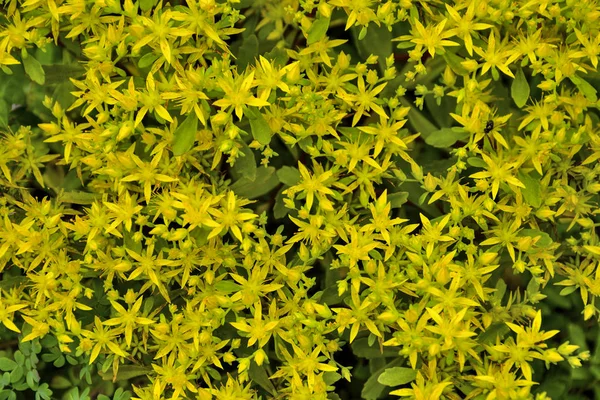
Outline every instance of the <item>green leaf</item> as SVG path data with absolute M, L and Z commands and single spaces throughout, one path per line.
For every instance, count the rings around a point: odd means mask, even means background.
M 530 176 L 531 175 L 520 172 L 519 175 L 519 180 L 525 185 L 525 189 L 521 188 L 521 192 L 527 203 L 532 206 L 536 208 L 540 207 L 543 203 L 542 194 L 542 190 L 540 180 Z
M 80 395 L 78 387 L 73 387 L 64 395 L 63 399 L 68 400 L 83 400 L 82 398 L 83 393 Z
M 386 369 L 398 366 L 402 364 L 404 360 L 398 358 L 388 364 L 387 365 L 371 374 L 371 375 L 364 385 L 361 393 L 361 397 L 366 400 L 374 400 L 378 398 L 385 390 L 385 386 L 378 382 L 379 377 Z
M 253 64 L 259 53 L 259 41 L 256 35 L 252 34 L 244 39 L 241 45 L 237 54 L 237 58 L 236 63 L 238 67 L 238 71 L 242 71 L 245 70 L 248 64 Z
M 64 182 L 65 177 L 63 167 L 56 165 L 48 164 L 45 169 L 43 176 L 44 182 L 46 186 L 58 193 L 61 189 Z
M 481 168 L 487 168 L 487 166 L 486 162 L 482 159 L 478 157 L 471 157 L 467 158 L 467 163 L 471 166 Z
M 253 361 L 252 361 L 249 368 L 249 376 L 251 381 L 256 383 L 268 392 L 273 396 L 277 396 L 277 392 L 273 384 L 270 380 L 264 366 L 259 366 Z
M 0 98 L 0 127 L 4 128 L 8 126 L 8 116 L 10 111 L 10 107 L 11 107 L 4 99 Z
M 543 290 L 543 294 L 547 296 L 547 302 L 554 308 L 562 308 L 567 310 L 572 308 L 572 304 L 569 298 L 560 295 L 560 291 L 559 291 L 557 286 L 547 285 Z
M 267 122 L 262 114 L 259 110 L 252 107 L 248 107 L 245 113 L 248 117 L 251 127 L 252 134 L 255 140 L 256 140 L 262 145 L 266 145 L 270 144 L 272 132 Z
M 180 156 L 190 150 L 194 146 L 198 123 L 198 119 L 195 112 L 190 112 L 184 121 L 178 126 L 174 132 L 173 154 L 176 156 Z
M 113 396 L 113 399 L 116 400 L 126 400 L 130 398 L 131 396 L 131 392 L 123 390 L 122 388 L 118 388 L 115 392 Z
M 56 100 L 64 109 L 68 109 L 74 101 L 75 97 L 71 93 L 76 88 L 72 82 L 68 80 L 63 81 L 63 82 L 56 84 L 52 96 L 52 98 Z
M 123 236 L 124 247 L 133 251 L 139 254 L 141 252 L 142 248 L 142 242 L 140 241 L 135 241 L 133 238 L 134 233 L 125 231 L 126 232 L 123 232 Z
M 277 219 L 282 219 L 288 214 L 289 210 L 285 205 L 284 200 L 285 196 L 281 193 L 285 190 L 285 187 L 281 187 L 276 196 L 276 199 L 275 204 L 273 208 L 274 217 Z
M 497 337 L 503 338 L 510 330 L 506 324 L 502 322 L 498 322 L 492 324 L 483 332 L 479 334 L 477 338 L 477 342 L 483 344 L 492 344 L 496 342 Z
M 456 99 L 445 95 L 443 98 L 436 98 L 433 96 L 425 96 L 425 105 L 428 112 L 437 126 L 444 127 L 449 127 L 453 125 L 453 119 L 449 113 L 453 113 L 456 109 L 457 104 Z
M 284 166 L 277 171 L 277 175 L 280 182 L 285 184 L 289 186 L 293 186 L 297 184 L 301 180 L 301 176 L 298 169 L 294 167 Z
M 67 362 L 72 365 L 76 365 L 80 363 L 79 362 L 76 358 L 71 356 L 68 353 L 67 356 Z
M 422 138 L 425 139 L 433 133 L 433 132 L 438 130 L 438 128 L 416 108 L 411 105 L 410 101 L 403 97 L 400 99 L 403 106 L 410 107 L 410 110 L 408 114 L 408 123 L 412 126 L 414 130 L 420 133 Z
M 401 49 L 410 49 L 415 47 L 415 43 L 414 43 L 410 41 L 400 41 L 396 47 L 396 48 Z
M 329 27 L 330 22 L 330 18 L 320 17 L 314 21 L 308 31 L 307 44 L 310 45 L 323 39 L 325 36 Z
M 358 30 L 356 25 L 351 28 L 351 32 L 356 39 L 356 47 L 360 56 L 366 60 L 370 55 L 374 55 L 378 56 L 378 63 L 381 71 L 383 72 L 386 68 L 385 59 L 391 55 L 393 51 L 392 33 L 388 30 L 387 26 L 383 25 L 379 27 L 375 25 L 371 24 L 367 31 L 361 29 L 362 33 Z M 360 38 L 361 34 L 365 34 L 364 38 Z
M 38 388 L 36 392 L 36 400 L 42 399 L 43 400 L 50 400 L 50 398 L 53 392 L 49 389 L 49 387 L 47 383 L 42 383 Z
M 54 64 L 52 65 L 45 65 L 42 67 L 44 71 L 45 76 L 46 84 L 61 84 L 65 82 L 68 82 L 69 78 L 77 78 L 81 76 L 85 73 L 85 69 L 81 65 L 77 64 L 70 64 L 66 65 L 62 64 Z
M 535 229 L 524 229 L 519 232 L 519 236 L 522 237 L 528 236 L 533 238 L 540 237 L 537 242 L 536 246 L 544 248 L 550 246 L 553 242 L 552 238 L 545 232 L 540 231 Z
M 389 357 L 397 357 L 398 355 L 399 348 L 395 347 L 391 347 L 387 346 L 383 347 L 383 352 L 379 351 L 381 350 L 378 345 L 371 346 L 368 342 L 368 338 L 365 337 L 354 340 L 351 346 L 352 351 L 357 357 L 369 359 Z
M 595 349 L 592 353 L 590 360 L 591 365 L 592 364 L 596 364 L 596 365 L 600 364 L 600 332 L 596 332 L 596 345 Z
M 519 68 L 511 86 L 511 96 L 518 108 L 522 108 L 527 102 L 529 98 L 530 94 L 530 87 L 528 82 L 523 72 L 522 68 Z
M 214 288 L 223 293 L 226 294 L 237 292 L 241 290 L 241 286 L 234 282 L 230 280 L 222 280 L 216 283 L 215 282 Z
M 211 228 L 207 227 L 199 227 L 197 226 L 192 230 L 190 235 L 196 240 L 196 245 L 199 246 L 204 246 L 208 241 L 208 236 L 211 232 Z
M 35 82 L 41 85 L 45 84 L 45 73 L 43 68 L 39 61 L 30 54 L 22 59 L 23 64 L 26 74 Z
M 0 289 L 7 291 L 15 287 L 17 287 L 23 284 L 27 281 L 27 277 L 23 276 L 18 276 L 10 277 L 6 276 L 8 277 L 3 277 L 0 281 Z
M 237 181 L 230 187 L 236 195 L 250 199 L 254 199 L 268 193 L 280 184 L 279 180 L 276 175 L 274 167 L 266 167 L 262 166 L 257 169 L 256 179 L 252 181 L 247 178 L 242 178 Z
M 442 211 L 433 205 L 424 203 L 419 203 L 419 199 L 423 194 L 427 193 L 420 185 L 415 182 L 403 182 L 402 187 L 408 194 L 408 200 L 420 209 L 423 213 L 431 218 L 436 218 L 442 216 Z
M 425 66 L 427 70 L 427 74 L 422 74 L 418 75 L 416 79 L 408 82 L 404 81 L 401 83 L 404 88 L 408 90 L 412 90 L 418 85 L 427 85 L 438 79 L 446 68 L 447 66 L 445 58 L 441 57 L 433 57 L 435 58 L 430 58 L 425 62 Z M 411 68 L 412 63 L 406 63 L 407 67 Z M 404 80 L 406 78 L 403 76 Z
M 323 373 L 323 381 L 327 384 L 325 385 L 330 386 L 341 379 L 343 377 L 339 373 L 335 372 L 328 371 L 328 372 Z
M 588 351 L 588 347 L 586 338 L 586 334 L 582 326 L 578 324 L 570 323 L 567 325 L 568 338 L 571 343 L 580 347 L 579 351 Z
M 140 0 L 140 9 L 145 12 L 146 11 L 150 10 L 155 4 L 155 0 Z
M 378 382 L 386 386 L 391 386 L 391 387 L 403 385 L 412 381 L 416 378 L 417 373 L 418 372 L 410 368 L 400 367 L 393 367 L 385 370 L 378 378 Z
M 253 151 L 244 141 L 240 150 L 242 155 L 234 161 L 236 162 L 231 169 L 231 172 L 235 179 L 240 179 L 238 178 L 244 177 L 253 182 L 256 178 L 256 173 L 257 169 L 256 160 Z
M 61 197 L 62 201 L 66 203 L 76 204 L 83 205 L 87 205 L 92 204 L 94 201 L 102 199 L 100 195 L 93 193 L 86 192 L 80 191 L 71 191 L 69 192 L 62 192 Z
M 35 390 L 39 381 L 39 375 L 37 370 L 29 370 L 26 375 L 26 382 L 29 388 Z
M 144 376 L 152 372 L 152 369 L 146 367 L 134 365 L 124 365 L 119 367 L 117 375 L 115 381 L 128 380 L 140 376 Z M 112 370 L 105 372 L 99 372 L 100 376 L 105 380 L 113 380 L 113 375 Z
M 12 371 L 16 368 L 18 364 L 13 360 L 9 358 L 5 357 L 0 357 L 0 370 L 3 371 Z
M 23 378 L 24 374 L 24 370 L 23 366 L 19 365 L 17 365 L 17 367 L 12 370 L 10 377 L 10 381 L 14 384 L 18 382 Z
M 595 103 L 598 99 L 597 94 L 597 90 L 589 83 L 585 80 L 576 75 L 570 77 L 570 79 L 584 95 L 590 102 Z
M 65 389 L 70 387 L 73 385 L 71 381 L 63 376 L 59 375 L 55 375 L 52 379 L 50 383 L 50 387 L 54 389 Z
M 18 350 L 13 354 L 14 360 L 18 365 L 24 365 L 26 360 L 24 353 L 20 350 Z
M 365 26 L 363 26 L 359 32 L 358 36 L 358 40 L 361 41 L 364 39 L 368 31 L 367 27 Z
M 152 65 L 160 56 L 160 55 L 153 52 L 149 52 L 143 56 L 138 60 L 138 68 L 143 69 Z
M 264 57 L 269 60 L 273 60 L 276 66 L 280 67 L 281 68 L 285 66 L 286 65 L 289 58 L 287 52 L 282 49 L 276 47 L 271 50 L 271 51 L 264 54 Z
M 398 208 L 399 208 L 408 201 L 409 192 L 397 192 L 393 193 L 388 196 L 388 201 L 391 205 L 391 209 Z
M 425 138 L 425 142 L 429 145 L 439 148 L 447 148 L 455 144 L 458 140 L 463 140 L 469 137 L 469 134 L 463 128 L 457 127 L 451 128 L 444 128 L 431 132 L 431 134 Z
M 66 358 L 62 356 L 61 356 L 57 358 L 56 358 L 53 364 L 56 368 L 60 368 L 64 366 L 66 362 Z
M 452 52 L 446 51 L 443 56 L 451 70 L 456 74 L 461 76 L 468 75 L 468 71 L 462 66 L 461 62 L 465 59 Z
M 540 291 L 540 284 L 539 280 L 535 278 L 531 278 L 526 288 L 526 292 L 530 299 L 532 298 L 536 298 Z

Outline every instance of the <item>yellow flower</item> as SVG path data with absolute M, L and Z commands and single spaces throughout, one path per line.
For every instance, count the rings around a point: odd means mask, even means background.
M 476 2 L 474 1 L 470 1 L 467 11 L 464 15 L 460 15 L 457 9 L 447 4 L 445 4 L 447 10 L 456 27 L 447 32 L 455 34 L 464 41 L 466 49 L 469 55 L 472 55 L 473 47 L 473 41 L 472 41 L 474 33 L 479 30 L 483 30 L 494 27 L 493 25 L 482 23 L 473 22 Z
M 91 365 L 103 349 L 108 349 L 111 353 L 125 358 L 128 354 L 121 348 L 116 340 L 117 332 L 113 330 L 105 330 L 102 321 L 95 315 L 94 322 L 94 327 L 92 331 L 86 330 L 82 330 L 81 333 L 84 337 L 88 338 L 94 343 L 89 362 Z
M 379 26 L 379 22 L 377 16 L 373 10 L 374 0 L 362 0 L 358 1 L 354 0 L 331 0 L 327 3 L 344 9 L 348 15 L 345 26 L 345 30 L 347 30 L 357 23 L 358 25 L 367 26 L 371 21 L 375 21 Z
M 304 165 L 300 162 L 298 162 L 298 167 L 301 177 L 300 183 L 287 189 L 282 193 L 293 199 L 293 197 L 296 192 L 300 192 L 299 199 L 306 198 L 306 208 L 309 212 L 313 204 L 315 193 L 320 202 L 330 202 L 325 195 L 334 195 L 334 192 L 330 189 L 327 186 L 334 175 L 333 170 L 325 171 L 321 165 L 315 163 L 315 171 L 312 175 Z
M 367 133 L 372 136 L 375 143 L 372 157 L 377 157 L 385 147 L 392 145 L 399 149 L 406 150 L 408 149 L 407 144 L 410 138 L 407 138 L 406 141 L 399 137 L 398 133 L 408 120 L 405 119 L 395 122 L 391 119 L 386 119 L 373 126 L 361 126 L 357 128 L 361 131 Z M 411 109 L 407 107 L 402 109 L 407 111 Z
M 388 245 L 390 242 L 390 233 L 389 229 L 408 220 L 409 219 L 404 219 L 396 218 L 390 219 L 389 215 L 391 211 L 391 203 L 388 202 L 387 197 L 387 188 L 377 200 L 374 205 L 372 202 L 369 206 L 372 216 L 371 223 L 365 225 L 360 228 L 361 232 L 379 232 Z
M 21 333 L 17 326 L 13 323 L 12 318 L 13 314 L 17 311 L 27 307 L 27 304 L 19 304 L 7 305 L 5 301 L 0 296 L 0 322 L 7 328 L 14 332 Z
M 337 250 L 338 255 L 343 255 L 348 257 L 348 266 L 351 268 L 355 266 L 361 260 L 365 261 L 371 258 L 369 252 L 377 248 L 382 248 L 383 244 L 375 240 L 371 236 L 362 234 L 357 227 L 353 225 L 349 225 L 346 229 L 350 234 L 350 238 L 346 245 L 336 245 L 332 246 Z
M 482 76 L 491 69 L 493 74 L 497 74 L 496 68 L 500 69 L 505 74 L 513 78 L 515 78 L 513 74 L 508 67 L 508 66 L 521 55 L 519 53 L 513 50 L 508 50 L 508 45 L 506 40 L 499 44 L 496 43 L 496 35 L 493 29 L 488 38 L 487 47 L 485 50 L 478 47 L 475 48 L 475 52 L 485 60 L 481 72 Z
M 166 266 L 172 266 L 176 264 L 176 262 L 172 260 L 167 260 L 162 258 L 162 251 L 160 251 L 158 256 L 153 255 L 155 244 L 151 242 L 146 248 L 144 255 L 139 254 L 128 248 L 125 249 L 131 258 L 133 258 L 138 264 L 137 268 L 129 275 L 128 280 L 133 280 L 143 274 L 149 278 L 151 283 L 157 287 L 164 298 L 170 303 L 170 298 L 167 290 L 163 283 L 163 279 L 167 279 L 161 271 L 161 267 Z
M 208 100 L 208 96 L 203 92 L 202 87 L 205 77 L 206 72 L 204 68 L 191 68 L 184 71 L 180 74 L 175 73 L 174 77 L 176 82 L 175 90 L 170 92 L 165 92 L 160 96 L 166 100 L 177 100 L 177 104 L 181 109 L 180 115 L 186 115 L 193 110 L 196 115 L 205 127 L 206 125 L 206 119 L 204 113 L 201 108 L 201 100 Z
M 131 51 L 137 52 L 143 47 L 149 44 L 156 46 L 157 44 L 166 62 L 170 64 L 172 61 L 172 52 L 170 40 L 180 37 L 192 36 L 195 32 L 191 30 L 179 27 L 174 27 L 171 21 L 175 12 L 167 9 L 161 12 L 155 12 L 152 18 L 140 16 L 138 20 L 144 26 L 136 25 L 132 25 L 136 29 L 133 31 L 139 35 L 139 40 L 136 41 Z
M 143 300 L 143 297 L 139 297 L 137 301 L 127 310 L 121 305 L 115 301 L 111 301 L 112 306 L 120 316 L 104 321 L 104 325 L 111 326 L 115 326 L 119 325 L 122 327 L 124 326 L 125 339 L 127 346 L 131 345 L 133 330 L 139 325 L 148 325 L 155 322 L 151 319 L 139 316 L 138 315 Z
M 507 162 L 499 157 L 497 157 L 497 162 L 483 152 L 482 157 L 488 167 L 487 170 L 478 172 L 470 175 L 471 178 L 478 179 L 490 179 L 492 182 L 492 199 L 495 199 L 500 187 L 500 184 L 504 183 L 521 188 L 526 188 L 520 180 L 513 176 L 511 170 L 514 170 L 517 165 L 515 162 L 511 163 Z
M 255 71 L 251 70 L 247 75 L 238 75 L 235 79 L 229 74 L 217 78 L 217 83 L 224 92 L 224 97 L 212 103 L 224 110 L 230 107 L 234 110 L 237 117 L 242 120 L 244 108 L 248 106 L 259 107 L 267 106 L 270 104 L 267 100 L 257 98 L 251 93 L 251 89 L 256 85 L 254 78 Z
M 156 114 L 167 121 L 172 123 L 173 120 L 166 108 L 163 105 L 165 102 L 156 84 L 152 73 L 149 73 L 146 79 L 146 89 L 140 92 L 139 96 L 142 106 L 137 113 L 134 124 L 134 128 L 138 126 L 148 111 L 156 111 Z
M 169 385 L 173 388 L 173 393 L 170 398 L 172 400 L 177 400 L 182 396 L 187 399 L 188 398 L 186 390 L 193 393 L 199 392 L 192 382 L 195 378 L 195 376 L 187 373 L 188 367 L 186 363 L 183 363 L 171 354 L 167 361 L 161 365 L 151 364 L 154 371 L 159 375 L 156 379 L 155 383 L 161 381 Z
M 44 322 L 38 321 L 26 315 L 22 315 L 23 319 L 32 327 L 32 331 L 27 335 L 23 337 L 22 341 L 24 342 L 32 340 L 38 337 L 42 338 L 49 332 L 50 328 L 49 324 Z
M 490 237 L 479 244 L 482 246 L 486 246 L 500 244 L 506 247 L 514 263 L 515 259 L 515 251 L 513 243 L 519 240 L 518 234 L 520 229 L 520 223 L 516 220 L 506 217 L 494 228 L 490 230 L 489 229 Z
M 298 54 L 301 56 L 317 53 L 319 58 L 314 59 L 314 62 L 322 62 L 329 67 L 332 68 L 331 59 L 328 53 L 329 50 L 335 47 L 337 47 L 347 42 L 347 40 L 343 40 L 339 39 L 331 40 L 326 36 L 318 42 L 313 43 L 301 50 Z
M 352 121 L 352 126 L 355 126 L 366 111 L 373 110 L 380 116 L 382 121 L 389 119 L 383 108 L 376 103 L 377 95 L 384 89 L 387 84 L 387 82 L 381 84 L 370 90 L 366 90 L 364 79 L 361 74 L 358 78 L 358 94 L 344 94 L 346 95 L 339 94 L 339 97 L 349 101 L 354 105 L 358 105 L 358 107 Z
M 452 382 L 437 382 L 437 380 L 429 379 L 426 380 L 419 370 L 417 373 L 416 382 L 411 384 L 412 388 L 410 389 L 400 389 L 390 392 L 391 395 L 396 395 L 402 397 L 410 397 L 416 400 L 437 400 L 441 399 L 442 394 L 445 388 L 452 385 Z
M 248 336 L 248 347 L 252 346 L 254 343 L 258 343 L 258 347 L 263 347 L 270 339 L 272 334 L 271 331 L 279 324 L 278 320 L 267 321 L 262 319 L 262 304 L 259 302 L 254 305 L 253 319 L 251 320 L 246 319 L 240 322 L 231 322 L 230 324 L 235 327 L 238 331 L 245 332 Z M 272 303 L 274 306 L 275 302 Z
M 138 167 L 134 172 L 122 178 L 121 182 L 139 182 L 143 183 L 145 200 L 148 205 L 150 203 L 152 188 L 157 182 L 174 182 L 178 180 L 177 178 L 173 178 L 167 175 L 156 172 L 158 165 L 161 160 L 163 153 L 159 151 L 150 162 L 144 162 L 136 155 L 132 153 L 131 156 L 133 160 Z
M 106 229 L 106 233 L 110 233 L 116 229 L 119 225 L 123 224 L 128 233 L 131 231 L 133 220 L 137 215 L 139 211 L 143 209 L 143 206 L 139 205 L 137 202 L 136 196 L 130 196 L 129 192 L 125 192 L 125 194 L 117 204 L 108 202 L 102 202 L 114 215 L 115 219 L 111 225 Z M 113 233 L 119 237 L 123 236 L 117 231 Z
M 584 50 L 580 51 L 588 57 L 592 64 L 596 70 L 598 66 L 598 56 L 600 53 L 600 34 L 596 33 L 595 37 L 590 41 L 591 31 L 584 35 L 579 29 L 575 28 L 574 31 L 580 43 L 584 46 Z
M 411 21 L 412 28 L 410 35 L 403 35 L 393 41 L 400 41 L 409 40 L 417 45 L 416 50 L 420 52 L 422 48 L 425 47 L 431 56 L 435 56 L 436 48 L 440 53 L 444 53 L 444 47 L 453 46 L 459 46 L 459 44 L 453 41 L 447 40 L 447 38 L 454 36 L 454 32 L 450 30 L 444 32 L 444 28 L 448 20 L 444 19 L 435 26 L 431 25 L 424 27 L 422 23 L 417 18 Z
M 233 191 L 229 191 L 225 203 L 221 209 L 213 208 L 208 209 L 208 213 L 215 217 L 215 220 L 205 220 L 204 225 L 213 228 L 209 234 L 208 239 L 212 238 L 218 235 L 224 230 L 230 230 L 235 237 L 241 242 L 243 241 L 242 230 L 241 232 L 240 227 L 245 221 L 249 221 L 254 219 L 258 216 L 251 212 L 240 212 L 244 206 L 251 202 L 247 200 L 236 200 L 236 197 Z
M 290 67 L 278 68 L 276 67 L 274 62 L 268 60 L 260 54 L 255 83 L 257 85 L 259 98 L 266 100 L 270 97 L 271 91 L 277 88 L 281 89 L 283 92 L 288 93 L 290 89 L 283 79 Z
M 278 283 L 267 283 L 267 276 L 269 271 L 267 267 L 262 267 L 254 266 L 251 271 L 247 279 L 238 274 L 230 273 L 230 276 L 241 286 L 241 290 L 240 290 L 231 296 L 231 301 L 234 302 L 241 301 L 244 306 L 249 306 L 257 302 L 268 293 L 275 291 L 283 287 L 283 285 Z

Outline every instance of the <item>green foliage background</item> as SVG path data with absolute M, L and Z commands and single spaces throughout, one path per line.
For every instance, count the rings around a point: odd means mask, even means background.
M 536 1 L 474 0 L 455 1 L 307 0 L 141 0 L 0 0 L 0 400 L 33 399 L 357 399 L 600 399 L 600 361 L 597 298 L 600 293 L 598 210 L 600 142 L 597 88 L 599 84 L 600 8 L 595 0 Z

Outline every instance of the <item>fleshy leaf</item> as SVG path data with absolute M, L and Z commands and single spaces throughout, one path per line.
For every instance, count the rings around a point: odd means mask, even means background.
M 25 71 L 30 78 L 35 82 L 41 85 L 45 84 L 45 73 L 43 68 L 39 61 L 31 55 L 27 55 L 29 56 L 23 58 L 23 64 Z
M 310 28 L 308 32 L 307 44 L 310 45 L 324 38 L 326 34 L 329 27 L 330 22 L 330 18 L 321 17 L 314 21 Z
M 177 128 L 174 133 L 173 155 L 179 156 L 189 151 L 193 147 L 197 130 L 198 124 L 198 118 L 194 112 L 190 112 L 187 117 Z
M 416 378 L 417 373 L 418 372 L 410 368 L 400 367 L 393 367 L 385 370 L 378 378 L 378 382 L 384 385 L 393 387 L 406 384 L 412 381 Z
M 524 74 L 522 69 L 520 68 L 517 72 L 514 80 L 511 86 L 511 95 L 517 107 L 522 108 L 526 104 L 530 94 L 530 87 Z

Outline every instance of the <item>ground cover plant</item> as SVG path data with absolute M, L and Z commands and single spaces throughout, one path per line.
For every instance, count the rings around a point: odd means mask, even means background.
M 462 1 L 304 0 L 0 0 L 0 400 L 255 399 L 600 399 L 600 339 L 597 298 L 600 294 L 598 217 L 600 159 L 599 100 L 600 6 L 594 0 L 466 0 Z

